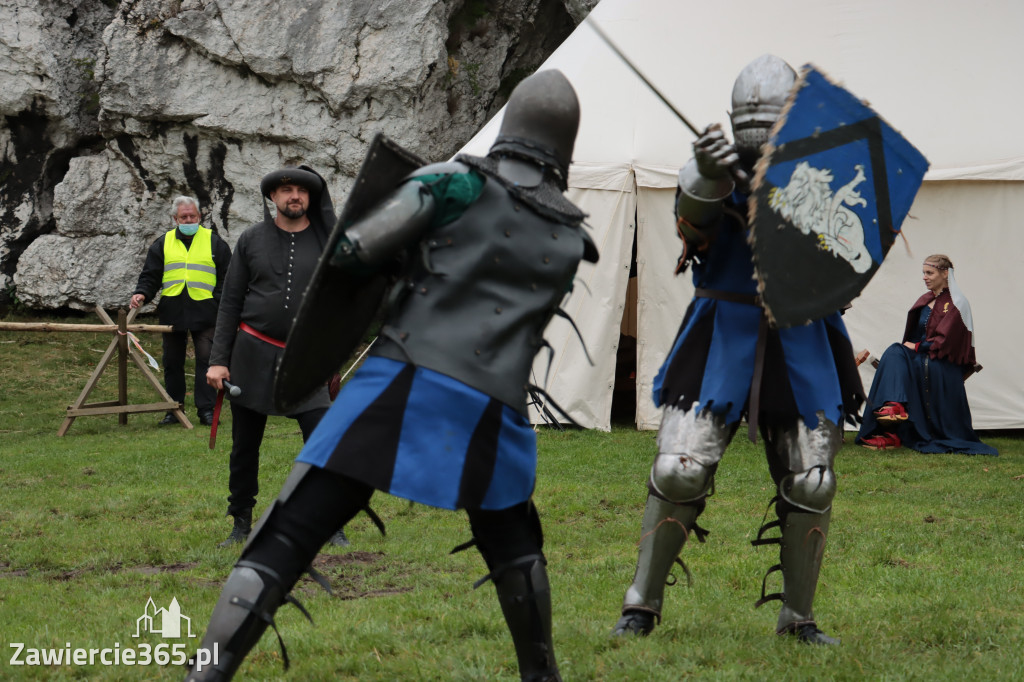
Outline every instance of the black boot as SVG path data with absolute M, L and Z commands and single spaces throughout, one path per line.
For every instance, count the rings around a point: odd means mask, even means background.
M 494 573 L 495 584 L 501 607 L 514 642 L 521 679 L 525 682 L 561 682 L 553 651 L 551 625 L 551 595 L 543 557 L 526 557 L 513 565 Z
M 248 508 L 234 515 L 234 526 L 228 538 L 217 546 L 223 548 L 229 547 L 235 544 L 244 543 L 247 539 L 251 531 L 252 521 L 252 509 Z
M 820 645 L 838 645 L 842 642 L 839 639 L 833 638 L 827 635 L 818 628 L 815 623 L 806 623 L 788 630 L 789 633 L 796 636 L 801 643 Z
M 633 610 L 626 610 L 614 627 L 612 632 L 612 636 L 646 636 L 652 632 L 655 626 L 656 616 L 652 613 L 635 609 Z

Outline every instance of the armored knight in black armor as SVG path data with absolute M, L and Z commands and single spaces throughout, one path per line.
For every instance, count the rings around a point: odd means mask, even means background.
M 747 181 L 797 76 L 785 61 L 767 54 L 743 69 L 732 93 L 734 146 L 716 125 L 706 130 L 694 144 L 695 157 L 679 173 L 676 206 L 677 227 L 685 245 L 679 271 L 692 264 L 695 292 L 672 349 L 654 382 L 654 399 L 663 409 L 657 453 L 648 481 L 649 492 L 641 530 L 637 567 L 613 635 L 648 634 L 662 617 L 664 586 L 685 542 L 692 536 L 702 541 L 707 532 L 696 524 L 714 490 L 714 477 L 723 454 L 745 415 L 753 441 L 759 427 L 776 493 L 773 499 L 777 519 L 764 525 L 753 544 L 779 544 L 779 562 L 767 572 L 781 571 L 782 591 L 768 594 L 764 588 L 758 606 L 773 599 L 783 602 L 775 631 L 812 644 L 838 644 L 818 628 L 812 608 L 836 487 L 833 461 L 842 441 L 841 421 L 858 410 L 863 395 L 850 342 L 838 313 L 800 327 L 777 329 L 769 326 L 757 295 L 746 219 Z
M 583 214 L 563 196 L 579 118 L 578 100 L 566 77 L 551 69 L 528 77 L 512 92 L 498 137 L 486 158 L 460 156 L 453 162 L 426 166 L 411 174 L 393 193 L 352 224 L 337 226 L 345 234 L 329 257 L 333 267 L 368 272 L 393 265 L 396 255 L 405 256 L 389 313 L 371 355 L 344 388 L 303 449 L 278 499 L 267 511 L 228 578 L 201 647 L 219 646 L 220 664 L 189 675 L 188 680 L 229 680 L 327 538 L 368 504 L 375 489 L 429 505 L 467 511 L 475 544 L 486 563 L 514 643 L 522 680 L 560 680 L 551 640 L 551 605 L 539 517 L 530 497 L 535 484 L 536 438 L 527 418 L 529 376 L 534 356 L 545 344 L 542 333 L 572 285 L 579 260 L 597 261 L 597 249 L 582 227 Z

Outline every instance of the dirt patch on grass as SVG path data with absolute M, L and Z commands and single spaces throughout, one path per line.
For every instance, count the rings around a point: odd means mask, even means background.
M 0 562 L 0 577 L 25 577 L 29 574 L 27 570 L 13 570 L 8 563 Z
M 345 600 L 378 597 L 410 592 L 413 588 L 391 583 L 391 576 L 406 575 L 403 566 L 397 566 L 394 560 L 384 561 L 386 557 L 383 552 L 352 551 L 339 554 L 319 554 L 312 563 L 314 568 L 329 581 L 334 598 Z M 310 576 L 305 576 L 295 590 L 308 595 L 323 589 Z M 390 574 L 382 578 L 385 573 Z
M 381 552 L 352 551 L 340 554 L 318 554 L 312 562 L 315 569 L 320 570 L 343 566 L 358 565 L 370 565 L 375 564 L 383 560 L 385 555 Z
M 144 565 L 124 567 L 119 570 L 136 572 L 148 575 L 152 575 L 168 573 L 176 573 L 191 569 L 198 566 L 198 562 L 179 562 L 174 564 L 162 565 Z
M 176 573 L 188 570 L 197 566 L 199 562 L 178 562 L 173 564 L 159 565 L 150 565 L 146 564 L 129 566 L 119 565 L 104 567 L 81 568 L 57 572 L 47 576 L 52 580 L 63 582 L 70 581 L 92 573 L 102 572 L 110 574 L 125 572 L 139 573 L 145 575 L 154 575 L 170 573 Z M 0 576 L 11 577 L 28 577 L 28 570 L 9 570 L 8 565 L 0 565 Z
M 352 591 L 336 592 L 335 596 L 341 600 L 351 600 L 387 596 L 411 592 L 413 588 L 403 587 L 395 587 L 376 590 L 362 591 Z

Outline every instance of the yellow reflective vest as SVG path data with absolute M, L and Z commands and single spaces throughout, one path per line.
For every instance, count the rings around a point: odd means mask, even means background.
M 216 283 L 216 270 L 212 252 L 212 230 L 200 226 L 188 249 L 176 236 L 176 228 L 166 232 L 164 243 L 164 265 L 162 285 L 162 296 L 179 296 L 186 288 L 190 298 L 197 301 L 211 299 Z

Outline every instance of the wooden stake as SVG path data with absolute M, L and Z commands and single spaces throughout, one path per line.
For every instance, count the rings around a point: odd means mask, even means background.
M 119 405 L 124 406 L 128 405 L 127 379 L 128 346 L 127 318 L 126 311 L 121 307 L 118 312 L 118 328 L 117 332 L 118 352 L 118 399 Z M 120 425 L 128 425 L 127 412 L 118 412 L 118 420 Z

